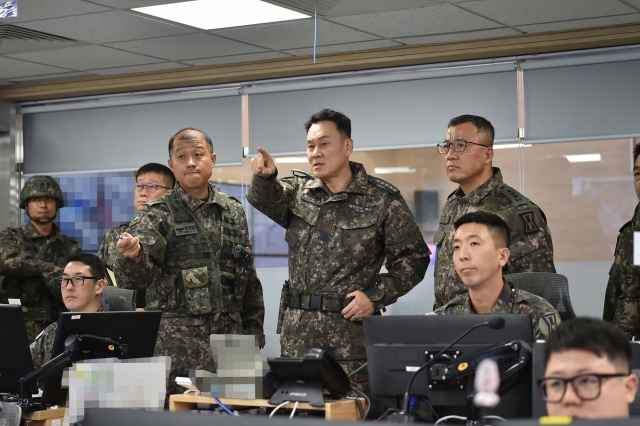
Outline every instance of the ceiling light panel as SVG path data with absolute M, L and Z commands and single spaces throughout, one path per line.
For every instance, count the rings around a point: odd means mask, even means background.
M 310 16 L 258 0 L 197 0 L 192 1 L 131 9 L 138 12 L 175 22 L 206 30 L 236 27 L 308 18 Z
M 601 154 L 599 153 L 595 153 L 594 154 L 590 154 L 568 155 L 564 155 L 564 156 L 570 163 L 589 162 L 597 162 L 601 161 Z

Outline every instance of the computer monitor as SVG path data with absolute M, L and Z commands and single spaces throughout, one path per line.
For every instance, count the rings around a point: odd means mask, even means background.
M 18 305 L 3 305 L 0 305 L 0 393 L 18 394 L 19 390 L 19 379 L 34 370 L 33 364 L 29 347 L 29 341 L 23 316 L 22 307 Z
M 127 353 L 119 358 L 123 359 L 153 357 L 162 311 L 147 311 L 143 312 L 129 311 L 113 312 L 74 313 L 66 312 L 61 314 L 59 319 L 51 357 L 52 359 L 65 351 L 65 340 L 71 335 L 91 335 L 107 338 L 127 345 Z M 61 388 L 62 373 L 53 376 L 45 382 L 44 390 L 41 403 L 45 405 L 52 405 L 66 402 L 67 388 Z M 97 358 L 90 354 L 86 354 L 83 359 Z
M 428 401 L 439 418 L 448 415 L 467 416 L 467 396 L 474 391 L 473 375 L 457 381 L 448 383 L 429 378 L 432 371 L 444 371 L 443 366 L 458 359 L 515 341 L 523 342 L 527 351 L 533 341 L 532 322 L 529 314 L 511 314 L 507 315 L 432 315 L 410 316 L 373 316 L 364 318 L 365 341 L 372 397 L 372 403 L 381 414 L 389 408 L 401 410 L 404 393 L 411 378 L 415 371 L 471 327 L 499 316 L 506 321 L 501 329 L 492 329 L 486 326 L 475 329 L 434 361 L 433 366 L 418 373 L 411 387 L 410 395 Z M 531 416 L 531 363 L 527 362 L 521 370 L 500 384 L 501 403 L 495 408 L 487 410 L 485 414 L 494 414 L 509 418 L 525 418 Z

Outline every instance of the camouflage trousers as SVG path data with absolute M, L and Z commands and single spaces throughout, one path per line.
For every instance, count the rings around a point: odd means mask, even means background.
M 34 342 L 35 338 L 49 325 L 52 323 L 44 321 L 25 320 L 25 324 L 29 341 L 30 343 Z
M 183 393 L 185 389 L 175 384 L 175 377 L 188 377 L 190 369 L 205 369 L 215 371 L 210 343 L 210 334 L 243 334 L 242 322 L 239 313 L 226 314 L 222 313 L 216 322 L 213 315 L 207 315 L 172 318 L 162 318 L 159 329 L 154 356 L 170 356 L 172 361 L 167 391 L 167 395 Z

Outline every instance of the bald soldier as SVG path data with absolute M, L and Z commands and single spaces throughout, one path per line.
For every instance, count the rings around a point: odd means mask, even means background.
M 489 121 L 482 117 L 471 115 L 463 115 L 453 118 L 449 123 L 445 141 L 438 145 L 438 151 L 443 157 L 445 171 L 450 181 L 457 183 L 459 187 L 448 197 L 441 214 L 439 228 L 434 238 L 434 243 L 437 247 L 434 286 L 435 298 L 434 309 L 443 305 L 457 296 L 465 293 L 466 289 L 453 264 L 452 242 L 454 233 L 454 222 L 468 212 L 485 211 L 494 213 L 501 217 L 509 227 L 511 238 L 509 249 L 510 257 L 504 267 L 504 274 L 523 272 L 555 272 L 551 235 L 544 214 L 539 207 L 517 191 L 504 183 L 500 169 L 492 167 L 493 154 L 494 128 Z

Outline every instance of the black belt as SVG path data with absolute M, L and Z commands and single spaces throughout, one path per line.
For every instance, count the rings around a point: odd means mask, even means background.
M 304 292 L 297 292 L 294 290 L 289 290 L 289 296 L 287 305 L 291 308 L 315 311 L 332 312 L 341 312 L 354 298 L 335 295 L 306 293 Z

